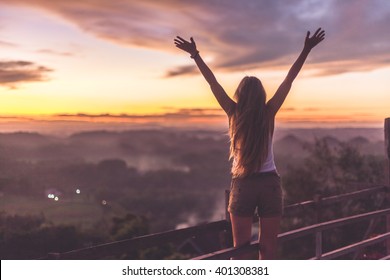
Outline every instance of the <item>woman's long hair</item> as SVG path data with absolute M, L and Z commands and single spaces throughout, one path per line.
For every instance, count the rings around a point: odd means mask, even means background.
M 233 177 L 244 177 L 254 172 L 259 170 L 266 159 L 268 154 L 268 146 L 270 139 L 270 124 L 266 110 L 266 93 L 260 80 L 255 77 L 250 77 L 246 76 L 241 81 L 235 93 L 234 97 L 237 102 L 235 109 L 229 120 L 230 124 L 229 128 L 230 142 L 230 155 L 229 159 L 234 159 L 232 170 Z

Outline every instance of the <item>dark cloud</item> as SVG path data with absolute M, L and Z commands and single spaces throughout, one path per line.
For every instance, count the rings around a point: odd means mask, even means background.
M 278 67 L 284 69 L 292 64 L 302 47 L 306 31 L 315 29 L 320 26 L 326 30 L 326 39 L 310 57 L 308 64 L 314 63 L 318 66 L 322 66 L 324 70 L 317 72 L 318 75 L 330 75 L 353 71 L 364 71 L 386 66 L 390 59 L 390 37 L 386 36 L 390 22 L 390 6 L 388 0 L 313 0 L 309 1 L 305 0 L 245 0 L 241 1 L 231 0 L 168 0 L 164 1 L 156 0 L 141 1 L 129 0 L 116 1 L 94 0 L 73 0 L 63 1 L 41 0 L 1 0 L 5 3 L 31 5 L 54 13 L 75 24 L 83 30 L 100 38 L 121 44 L 145 47 L 179 53 L 173 44 L 173 38 L 177 35 L 194 37 L 202 54 L 206 54 L 213 57 L 212 65 L 213 69 L 224 71 L 248 70 L 257 67 Z M 167 71 L 166 77 L 192 73 L 192 69 L 186 65 Z
M 22 83 L 29 82 L 43 81 L 48 79 L 47 77 L 47 73 L 53 71 L 53 70 L 44 66 L 39 65 L 29 61 L 25 61 L 19 60 L 21 61 L 0 61 L 0 85 L 9 87 L 10 88 L 16 88 L 16 86 Z
M 165 76 L 166 77 L 172 77 L 182 75 L 198 73 L 196 72 L 198 71 L 196 67 L 197 66 L 191 65 L 187 66 L 180 66 L 175 69 L 168 70 Z

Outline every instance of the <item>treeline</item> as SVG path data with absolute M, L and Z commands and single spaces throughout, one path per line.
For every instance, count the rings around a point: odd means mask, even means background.
M 284 177 L 283 184 L 285 192 L 285 203 L 289 204 L 328 197 L 381 185 L 385 185 L 385 157 L 372 155 L 364 154 L 354 147 L 345 143 L 331 143 L 326 139 L 326 138 L 316 140 L 314 144 L 308 147 L 309 154 L 300 165 L 290 167 Z M 322 206 L 320 216 L 315 208 L 310 211 L 302 211 L 299 215 L 284 217 L 282 224 L 283 231 L 285 231 L 339 218 L 350 216 L 386 208 L 386 200 L 383 193 L 359 199 L 350 200 L 328 206 Z M 323 252 L 328 252 L 360 241 L 368 237 L 372 237 L 385 231 L 385 222 L 382 218 L 371 224 L 367 221 L 326 231 L 322 235 Z M 285 243 L 280 254 L 287 259 L 307 259 L 314 256 L 315 236 L 311 235 Z M 376 259 L 386 256 L 384 243 L 372 246 L 355 254 L 340 257 L 342 259 L 356 258 L 361 259 Z M 369 236 L 365 236 L 370 225 L 372 231 Z
M 0 214 L 0 259 L 34 259 L 47 258 L 49 253 L 65 252 L 95 245 L 128 239 L 139 236 L 149 234 L 149 225 L 147 219 L 130 214 L 120 217 L 113 218 L 109 226 L 103 230 L 82 230 L 78 227 L 73 225 L 55 225 L 45 220 L 44 216 L 30 215 L 6 215 L 3 211 Z M 179 252 L 170 244 L 162 244 L 161 246 L 128 252 L 117 253 L 117 255 L 107 256 L 106 259 L 186 259 L 190 256 Z
M 355 147 L 344 142 L 331 142 L 326 138 L 322 138 L 316 140 L 313 144 L 305 147 L 309 154 L 301 163 L 296 165 L 290 164 L 284 176 L 284 184 L 286 192 L 286 203 L 290 204 L 311 199 L 316 195 L 326 196 L 330 196 L 353 191 L 371 186 L 385 183 L 385 154 L 381 155 L 363 154 Z

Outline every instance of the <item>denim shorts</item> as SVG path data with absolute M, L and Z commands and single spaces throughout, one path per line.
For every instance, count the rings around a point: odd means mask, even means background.
M 243 178 L 233 178 L 232 180 L 229 199 L 228 211 L 234 215 L 247 217 L 248 216 L 253 216 L 257 207 L 257 215 L 260 217 L 272 217 L 281 216 L 283 213 L 283 197 L 280 177 L 276 171 L 270 171 L 272 172 L 255 173 Z

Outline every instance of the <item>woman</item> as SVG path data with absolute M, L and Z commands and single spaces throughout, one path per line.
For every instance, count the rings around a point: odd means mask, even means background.
M 259 259 L 275 259 L 277 250 L 277 236 L 283 208 L 280 179 L 274 161 L 272 144 L 275 120 L 275 116 L 283 103 L 291 87 L 294 80 L 298 74 L 311 50 L 324 39 L 325 33 L 320 27 L 312 37 L 307 33 L 302 51 L 272 98 L 266 103 L 266 94 L 261 82 L 255 77 L 244 77 L 240 83 L 234 95 L 235 102 L 228 96 L 211 71 L 202 59 L 192 37 L 187 41 L 178 36 L 174 41 L 176 47 L 190 54 L 190 58 L 194 59 L 200 71 L 210 86 L 212 91 L 220 105 L 229 117 L 230 152 L 230 159 L 233 159 L 232 170 L 232 182 L 228 208 L 232 225 L 233 241 L 235 248 L 249 243 L 251 239 L 251 232 L 253 215 L 256 208 L 260 220 L 259 249 Z M 248 259 L 249 255 L 243 255 L 239 258 Z

